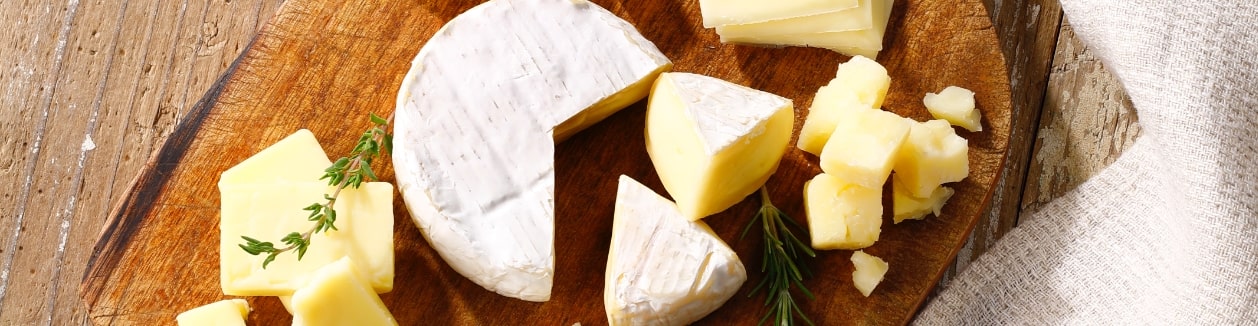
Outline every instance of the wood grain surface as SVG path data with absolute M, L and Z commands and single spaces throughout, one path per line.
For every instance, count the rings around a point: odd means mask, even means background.
M 0 258 L 0 325 L 76 325 L 89 323 L 77 286 L 110 204 L 118 201 L 154 149 L 173 131 L 173 127 L 237 56 L 279 6 L 280 0 L 172 0 L 109 0 L 94 2 L 56 0 L 0 2 L 0 45 L 0 154 Z M 1075 133 L 1087 133 L 1089 127 L 1078 123 L 1113 123 L 1112 129 L 1133 131 L 1139 128 L 1133 119 L 1097 119 L 1097 106 L 1122 107 L 1123 90 L 1098 62 L 1092 61 L 1078 69 L 1060 64 L 1088 50 L 1063 27 L 1060 41 L 1056 31 L 1061 13 L 1055 0 L 984 0 L 1011 71 L 1026 70 L 1011 77 L 1013 98 L 1035 99 L 1030 105 L 1014 100 L 1013 109 L 1034 112 L 1013 117 L 1030 121 L 1030 137 L 1014 137 L 1007 170 L 1030 166 L 1032 160 L 1055 166 L 1049 169 L 1026 169 L 1025 182 L 1047 177 L 1059 180 L 1083 180 L 1117 154 L 1079 155 L 1121 136 L 1100 132 L 1084 137 L 1045 136 L 1040 142 L 1058 141 L 1057 150 L 1035 149 L 1042 97 L 1044 111 L 1050 110 Z M 1028 191 L 1023 202 L 1023 179 L 1002 177 L 993 206 L 959 255 L 953 270 L 960 270 L 1006 231 L 987 225 L 1016 225 L 1021 205 L 1047 202 L 1059 194 L 1055 191 Z M 1046 88 L 1051 66 L 1060 71 L 1052 76 L 1057 87 Z M 84 176 L 77 186 L 72 182 L 78 174 Z M 1020 142 L 1025 151 L 1017 155 Z
M 216 174 L 299 128 L 311 129 L 331 153 L 343 152 L 366 125 L 365 112 L 390 112 L 397 84 L 423 41 L 452 17 L 477 3 L 472 1 L 405 6 L 370 1 L 338 3 L 311 1 L 288 1 L 228 71 L 182 121 L 107 220 L 104 232 L 90 261 L 82 289 L 93 322 L 152 324 L 170 320 L 176 312 L 224 298 L 217 285 L 217 251 L 197 248 L 215 248 L 217 207 Z M 849 251 L 823 252 L 814 264 L 819 276 L 807 282 L 820 296 L 804 308 L 823 324 L 899 324 L 907 321 L 951 261 L 986 205 L 1002 166 L 1010 130 L 1010 88 L 995 34 L 980 1 L 907 2 L 897 5 L 881 59 L 895 79 L 885 107 L 922 121 L 929 117 L 920 103 L 923 94 L 957 84 L 974 90 L 979 108 L 984 114 L 985 132 L 961 134 L 970 140 L 971 177 L 955 185 L 957 193 L 940 218 L 885 227 L 881 241 L 865 251 L 884 258 L 895 267 L 873 297 L 863 299 L 850 285 Z M 397 277 L 395 290 L 383 297 L 401 323 L 536 324 L 601 323 L 604 319 L 599 300 L 617 174 L 627 174 L 661 190 L 643 149 L 641 134 L 643 111 L 641 102 L 561 144 L 556 153 L 556 284 L 551 301 L 540 305 L 493 295 L 449 269 L 410 225 L 403 206 L 396 202 Z M 815 89 L 827 83 L 843 57 L 825 50 L 798 48 L 772 49 L 718 44 L 716 35 L 699 27 L 697 4 L 672 1 L 629 4 L 611 0 L 600 3 L 633 23 L 676 63 L 674 69 L 710 75 L 796 99 L 798 128 Z M 802 184 L 818 172 L 816 158 L 793 149 L 768 185 L 785 211 L 802 220 Z M 705 219 L 752 266 L 758 266 L 757 240 L 736 241 L 736 235 L 757 206 L 746 200 L 729 211 Z M 756 297 L 737 296 L 705 321 L 706 324 L 752 324 L 765 310 Z M 256 308 L 250 320 L 267 325 L 286 322 L 288 317 L 273 298 L 249 298 Z M 390 168 L 380 172 L 383 181 L 392 179 Z M 161 251 L 178 251 L 180 255 L 153 255 Z

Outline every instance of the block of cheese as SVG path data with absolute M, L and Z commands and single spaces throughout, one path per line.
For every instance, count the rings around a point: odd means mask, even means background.
M 392 290 L 394 273 L 392 185 L 384 182 L 364 182 L 359 189 L 347 188 L 341 191 L 334 206 L 338 216 L 335 225 L 337 229 L 312 235 L 310 247 L 300 261 L 295 255 L 282 255 L 263 269 L 263 257 L 250 255 L 239 248 L 244 235 L 264 241 L 274 241 L 279 248 L 282 244 L 277 241 L 290 232 L 308 230 L 311 226 L 307 211 L 301 210 L 335 190 L 322 181 L 282 182 L 260 184 L 221 184 L 220 259 L 220 279 L 223 292 L 230 295 L 269 296 L 289 295 L 309 280 L 315 270 L 344 256 L 350 256 L 360 263 L 366 277 L 378 293 Z
M 717 34 L 727 34 L 740 35 L 749 37 L 813 33 L 822 32 L 837 32 L 869 29 L 873 27 L 873 19 L 871 1 L 883 1 L 881 0 L 858 0 L 857 7 L 827 13 L 754 23 L 716 26 Z
M 648 103 L 645 134 L 647 151 L 665 188 L 676 202 L 683 215 L 695 220 L 720 212 L 737 203 L 760 187 L 776 169 L 788 145 L 793 126 L 793 106 L 789 99 L 708 76 L 686 73 L 665 73 L 656 81 Z
M 861 251 L 857 251 L 852 254 L 851 260 L 854 266 L 853 279 L 854 286 L 867 298 L 875 288 L 883 279 L 890 265 L 880 258 L 868 254 Z
M 764 35 L 759 33 L 753 34 L 743 34 L 728 30 L 720 34 L 721 42 L 728 43 L 807 46 L 831 49 L 847 55 L 864 55 L 875 58 L 877 51 L 882 50 L 883 39 L 890 16 L 893 0 L 871 0 L 871 8 L 873 15 L 873 26 L 867 29 L 832 32 L 816 32 L 792 34 Z M 844 48 L 852 48 L 868 50 L 863 53 L 843 52 Z M 873 51 L 875 55 L 868 55 Z M 766 2 L 767 5 L 774 2 Z
M 856 184 L 869 188 L 881 189 L 892 169 L 901 146 L 908 135 L 912 122 L 893 113 L 879 110 L 866 110 L 852 113 L 849 119 L 840 120 L 822 151 L 820 161 L 821 169 L 827 173 Z
M 858 0 L 811 0 L 781 1 L 775 2 L 755 0 L 700 0 L 699 2 L 704 28 L 710 28 L 727 25 L 756 23 L 798 17 L 810 16 L 847 10 L 858 6 Z
M 883 212 L 881 188 L 869 188 L 843 180 L 823 172 L 804 184 L 804 199 L 812 246 L 815 249 L 858 249 L 870 246 L 879 238 Z
M 671 62 L 630 24 L 596 4 L 582 0 L 489 0 L 453 18 L 424 44 L 401 83 L 396 107 L 393 160 L 398 186 L 413 219 L 431 245 L 454 270 L 487 289 L 503 295 L 531 301 L 549 301 L 554 273 L 554 143 L 563 138 L 646 96 L 656 76 L 671 67 Z
M 747 278 L 745 268 L 733 250 L 725 243 L 702 221 L 692 221 L 680 213 L 674 204 L 633 179 L 622 175 L 619 180 L 608 260 L 605 274 L 604 301 L 609 325 L 685 325 L 695 322 L 717 309 L 735 294 Z
M 177 315 L 176 319 L 178 326 L 246 326 L 245 320 L 251 309 L 245 299 L 230 299 L 220 301 L 195 308 L 184 312 Z
M 268 147 L 222 173 L 218 184 L 265 183 L 281 181 L 294 181 L 317 180 L 324 174 L 324 170 L 332 165 L 320 144 L 309 130 L 301 129 Z
M 944 119 L 954 125 L 959 126 L 973 132 L 982 131 L 980 111 L 976 110 L 974 96 L 974 92 L 967 89 L 955 86 L 949 86 L 938 93 L 928 93 L 923 100 L 924 104 L 930 113 L 937 119 Z
M 343 257 L 313 272 L 308 283 L 293 293 L 290 304 L 293 317 L 293 325 L 318 326 L 361 325 L 365 326 L 388 325 L 398 325 L 391 313 L 374 290 L 368 276 L 357 269 L 358 264 L 348 257 Z
M 925 197 L 916 197 L 910 193 L 902 184 L 899 178 L 893 176 L 892 194 L 893 212 L 893 221 L 897 224 L 905 220 L 911 219 L 918 220 L 922 219 L 927 215 L 932 213 L 940 217 L 942 208 L 948 199 L 954 194 L 954 190 L 948 187 L 938 186 Z
M 871 105 L 859 101 L 855 93 L 845 88 L 832 84 L 820 87 L 814 98 L 807 117 L 801 129 L 796 146 L 802 150 L 819 156 L 834 130 L 840 120 L 850 117 L 850 113 L 859 110 L 871 110 Z
M 885 68 L 876 62 L 863 56 L 855 56 L 845 63 L 840 64 L 835 78 L 819 89 L 809 110 L 809 114 L 801 130 L 796 147 L 819 156 L 825 144 L 829 139 L 839 120 L 846 119 L 848 113 L 860 110 L 881 107 L 890 85 L 890 78 Z
M 960 181 L 968 176 L 968 140 L 957 135 L 954 129 L 944 120 L 933 120 L 925 122 L 911 122 L 911 127 L 906 140 L 899 150 L 894 166 L 895 176 L 905 187 L 908 193 L 915 197 L 926 198 L 941 184 Z

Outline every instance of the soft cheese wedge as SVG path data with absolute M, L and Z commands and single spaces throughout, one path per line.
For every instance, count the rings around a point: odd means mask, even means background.
M 932 213 L 939 217 L 945 203 L 954 194 L 954 190 L 948 187 L 938 186 L 926 197 L 922 198 L 917 197 L 911 194 L 898 178 L 893 177 L 892 194 L 893 192 L 893 221 L 897 224 L 905 220 L 913 219 L 918 220 L 922 219 L 927 215 Z
M 371 326 L 384 325 L 398 325 L 391 313 L 373 289 L 368 277 L 356 269 L 358 265 L 348 257 L 344 257 L 317 270 L 310 279 L 308 284 L 297 290 L 291 298 L 291 312 L 293 316 L 293 326 L 330 326 L 353 325 Z
M 251 310 L 246 300 L 242 299 L 228 299 L 209 304 L 186 311 L 177 315 L 176 319 L 178 326 L 246 326 L 245 320 L 248 314 Z
M 737 31 L 725 30 L 720 35 L 721 41 L 725 43 L 806 46 L 830 49 L 850 56 L 859 55 L 871 57 L 876 57 L 877 52 L 882 50 L 882 44 L 893 5 L 892 0 L 869 0 L 873 16 L 871 28 L 864 29 L 833 32 L 813 32 L 793 34 L 780 34 L 770 35 L 766 32 L 756 30 L 748 31 Z M 777 4 L 773 2 L 764 2 L 768 5 Z
M 414 221 L 430 244 L 452 268 L 483 287 L 504 295 L 531 301 L 549 301 L 554 271 L 554 143 L 567 136 L 646 96 L 656 75 L 672 66 L 669 60 L 629 23 L 593 3 L 581 0 L 490 0 L 452 19 L 422 47 L 402 82 L 397 99 L 393 161 L 399 189 Z
M 863 56 L 855 56 L 845 63 L 840 64 L 835 78 L 817 91 L 797 142 L 797 147 L 807 152 L 820 156 L 821 152 L 840 120 L 852 118 L 850 113 L 859 111 L 880 108 L 891 83 L 886 69 L 876 62 Z
M 804 184 L 804 199 L 812 246 L 815 249 L 861 249 L 869 246 L 879 239 L 883 212 L 881 188 L 870 188 L 846 181 L 823 172 Z
M 645 135 L 647 151 L 665 188 L 675 201 L 685 217 L 696 220 L 722 211 L 737 203 L 760 187 L 776 169 L 788 145 L 793 126 L 793 106 L 789 99 L 711 77 L 687 73 L 665 73 L 656 81 L 648 104 Z
M 711 28 L 724 25 L 745 24 L 816 15 L 847 10 L 858 6 L 858 0 L 803 0 L 781 1 L 739 0 L 700 0 L 699 2 L 704 28 Z
M 922 101 L 930 113 L 937 119 L 944 119 L 954 125 L 959 126 L 973 132 L 982 131 L 980 111 L 975 108 L 974 92 L 964 88 L 953 86 L 949 86 L 938 93 L 927 93 Z
M 873 27 L 873 15 L 871 1 L 883 1 L 881 0 L 859 0 L 857 7 L 827 13 L 754 23 L 716 26 L 717 33 L 723 35 L 727 34 L 748 37 L 764 37 L 777 35 L 802 34 L 824 32 L 838 32 L 869 29 Z
M 869 188 L 881 189 L 893 168 L 901 146 L 908 135 L 912 122 L 893 113 L 879 110 L 867 110 L 853 113 L 846 119 L 840 120 L 822 151 L 820 158 L 820 164 L 823 171 L 850 182 Z
M 919 198 L 930 197 L 938 186 L 945 183 L 960 181 L 969 175 L 968 154 L 968 140 L 957 135 L 954 129 L 945 120 L 932 120 L 925 122 L 911 122 L 911 128 L 905 141 L 899 150 L 894 166 L 895 176 L 904 187 L 907 193 Z
M 313 134 L 309 130 L 301 129 L 266 148 L 222 173 L 218 184 L 266 183 L 288 181 L 313 181 L 318 180 L 332 163 Z
M 290 295 L 309 280 L 317 269 L 346 256 L 353 257 L 374 289 L 382 293 L 392 290 L 394 277 L 392 185 L 384 182 L 364 182 L 359 189 L 347 188 L 341 191 L 334 206 L 338 214 L 335 230 L 314 234 L 311 239 L 312 244 L 300 261 L 293 255 L 282 255 L 263 269 L 263 257 L 250 255 L 239 248 L 243 236 L 255 237 L 261 240 L 280 239 L 290 232 L 311 228 L 307 212 L 301 209 L 335 190 L 323 182 L 312 181 L 308 182 L 282 182 L 259 184 L 220 184 L 222 202 L 220 227 L 220 279 L 223 292 L 230 295 L 269 296 Z
M 604 303 L 610 325 L 685 325 L 695 322 L 718 308 L 736 293 L 747 278 L 745 269 L 734 251 L 726 244 L 702 221 L 692 221 L 681 215 L 674 204 L 633 179 L 622 175 L 619 180 L 610 248 L 605 276 Z
M 860 251 L 857 251 L 852 254 L 851 260 L 854 266 L 853 279 L 854 286 L 867 298 L 882 280 L 889 269 L 889 264 L 880 258 Z

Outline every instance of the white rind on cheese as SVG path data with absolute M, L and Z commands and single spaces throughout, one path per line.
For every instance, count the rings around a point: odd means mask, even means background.
M 684 325 L 697 321 L 717 309 L 736 293 L 747 278 L 745 268 L 733 250 L 726 244 L 702 221 L 692 221 L 681 215 L 674 204 L 631 178 L 622 175 L 619 180 L 610 248 L 605 278 L 604 301 L 609 323 L 613 325 Z
M 554 0 L 490 0 L 454 18 L 433 36 L 419 52 L 401 86 L 396 110 L 394 164 L 402 196 L 422 234 L 452 268 L 481 286 L 501 294 L 530 301 L 547 301 L 550 296 L 553 277 L 554 149 L 555 137 L 574 132 L 645 96 L 654 77 L 671 66 L 669 60 L 627 22 L 595 4 L 584 1 Z

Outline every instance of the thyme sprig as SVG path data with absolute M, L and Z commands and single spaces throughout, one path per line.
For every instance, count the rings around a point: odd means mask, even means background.
M 766 294 L 765 305 L 770 307 L 769 312 L 757 324 L 762 325 L 771 318 L 775 326 L 795 325 L 795 314 L 809 325 L 813 325 L 812 321 L 805 315 L 791 292 L 792 286 L 797 287 L 799 291 L 811 301 L 815 297 L 802 283 L 804 277 L 811 277 L 811 272 L 803 263 L 804 255 L 815 258 L 815 253 L 809 246 L 794 235 L 791 228 L 801 228 L 795 221 L 772 204 L 766 188 L 762 187 L 760 191 L 762 205 L 758 212 L 739 237 L 744 238 L 755 225 L 760 225 L 764 239 L 761 272 L 765 273 L 758 285 L 750 291 L 749 296 L 754 296 L 763 289 Z M 806 233 L 800 233 L 807 237 Z
M 335 186 L 335 190 L 330 194 L 324 194 L 323 202 L 316 202 L 301 209 L 309 211 L 308 220 L 314 222 L 313 226 L 304 232 L 290 232 L 279 241 L 287 246 L 276 248 L 273 242 L 264 242 L 248 236 L 241 236 L 245 243 L 238 246 L 251 255 L 267 254 L 262 265 L 264 269 L 282 253 L 297 250 L 297 260 L 301 260 L 311 243 L 311 237 L 318 233 L 338 230 L 335 224 L 338 212 L 333 208 L 341 191 L 348 187 L 359 188 L 362 182 L 378 180 L 371 167 L 374 160 L 383 153 L 390 153 L 392 148 L 392 135 L 385 130 L 392 123 L 393 115 L 386 119 L 371 113 L 372 128 L 362 134 L 357 143 L 348 156 L 339 158 L 325 172 L 319 180 L 328 180 L 329 186 Z

